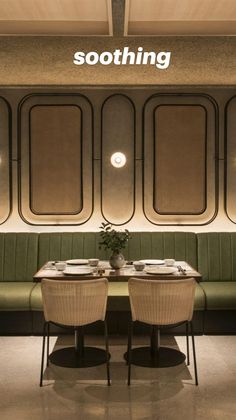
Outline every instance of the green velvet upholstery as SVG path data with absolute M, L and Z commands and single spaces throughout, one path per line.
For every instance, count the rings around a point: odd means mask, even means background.
M 222 282 L 236 281 L 236 233 L 220 232 L 216 233 L 210 232 L 212 233 L 203 233 L 197 234 L 198 242 L 198 269 L 201 274 L 204 281 Z
M 174 258 L 177 260 L 187 260 L 193 267 L 197 267 L 197 249 L 196 236 L 194 233 L 186 232 L 136 232 L 131 233 L 132 237 L 123 253 L 128 260 L 136 260 L 148 258 L 154 258 L 158 259 L 169 258 Z M 100 259 L 109 259 L 110 252 L 99 248 L 100 237 L 99 232 L 94 233 L 82 232 L 74 232 L 72 233 L 41 233 L 39 236 L 39 268 L 48 260 L 65 260 L 73 258 L 91 258 L 96 257 Z
M 206 295 L 206 310 L 236 310 L 236 282 L 216 282 L 210 281 L 208 282 L 202 282 L 201 285 Z
M 109 282 L 108 299 L 108 310 L 119 311 L 129 310 L 130 308 L 129 304 L 128 283 L 126 282 Z M 33 290 L 32 289 L 30 305 L 33 310 L 38 311 L 42 311 L 42 304 L 41 285 L 39 282 Z M 197 310 L 201 310 L 201 311 L 205 309 L 205 294 L 203 290 L 199 284 L 197 284 L 195 295 L 195 302 L 194 309 Z
M 9 282 L 17 282 L 15 281 L 24 282 L 28 281 L 32 282 L 33 275 L 37 270 L 38 248 L 38 233 L 0 233 L 0 281 Z
M 135 232 L 131 233 L 132 237 L 124 254 L 129 260 L 135 260 L 152 258 L 156 259 L 173 258 L 177 260 L 182 260 L 186 261 L 195 268 L 197 268 L 197 246 L 196 235 L 191 232 Z
M 31 309 L 30 302 L 31 293 L 34 288 L 36 284 L 32 282 L 9 282 L 0 282 L 0 311 L 28 311 Z
M 39 261 L 38 263 L 40 268 L 46 261 L 55 260 L 64 260 L 76 258 L 92 258 L 107 259 L 110 254 L 99 248 L 99 239 L 100 241 L 99 233 L 77 232 L 68 233 L 62 232 L 64 233 L 41 233 L 39 236 Z

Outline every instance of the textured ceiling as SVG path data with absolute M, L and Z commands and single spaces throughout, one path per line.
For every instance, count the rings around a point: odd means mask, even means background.
M 130 36 L 195 35 L 236 35 L 236 0 L 0 0 L 0 35 L 63 35 L 86 36 Z

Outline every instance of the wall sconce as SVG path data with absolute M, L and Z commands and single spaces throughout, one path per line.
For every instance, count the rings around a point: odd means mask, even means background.
M 110 159 L 111 163 L 114 167 L 119 168 L 123 167 L 126 163 L 126 157 L 123 153 L 119 152 L 115 152 L 117 153 L 113 153 Z

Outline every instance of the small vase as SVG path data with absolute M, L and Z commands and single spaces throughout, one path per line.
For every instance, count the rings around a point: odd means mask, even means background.
M 123 254 L 122 254 L 118 251 L 114 251 L 109 260 L 109 262 L 112 268 L 115 269 L 119 269 L 125 265 L 125 260 Z

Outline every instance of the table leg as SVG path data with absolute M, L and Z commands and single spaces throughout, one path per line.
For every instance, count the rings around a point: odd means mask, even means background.
M 93 347 L 84 347 L 84 330 L 83 326 L 74 328 L 74 347 L 68 347 L 57 350 L 50 354 L 50 360 L 53 364 L 64 367 L 79 368 L 96 366 L 107 362 L 107 354 L 105 350 L 99 348 Z
M 158 326 L 153 325 L 152 328 L 151 335 L 151 339 L 150 346 L 151 354 L 152 356 L 156 356 L 158 353 L 160 346 L 160 328 L 159 330 Z
M 82 325 L 81 327 L 76 327 L 75 330 L 74 335 L 75 333 L 75 350 L 78 355 L 81 356 L 84 354 L 84 333 Z
M 183 363 L 185 359 L 185 355 L 180 351 L 173 348 L 165 347 L 160 347 L 160 329 L 157 325 L 153 325 L 151 330 L 150 345 L 149 347 L 140 347 L 132 348 L 131 353 L 131 363 L 138 366 L 148 367 L 161 368 L 177 365 Z M 128 358 L 128 354 L 127 353 L 123 354 L 126 361 Z

